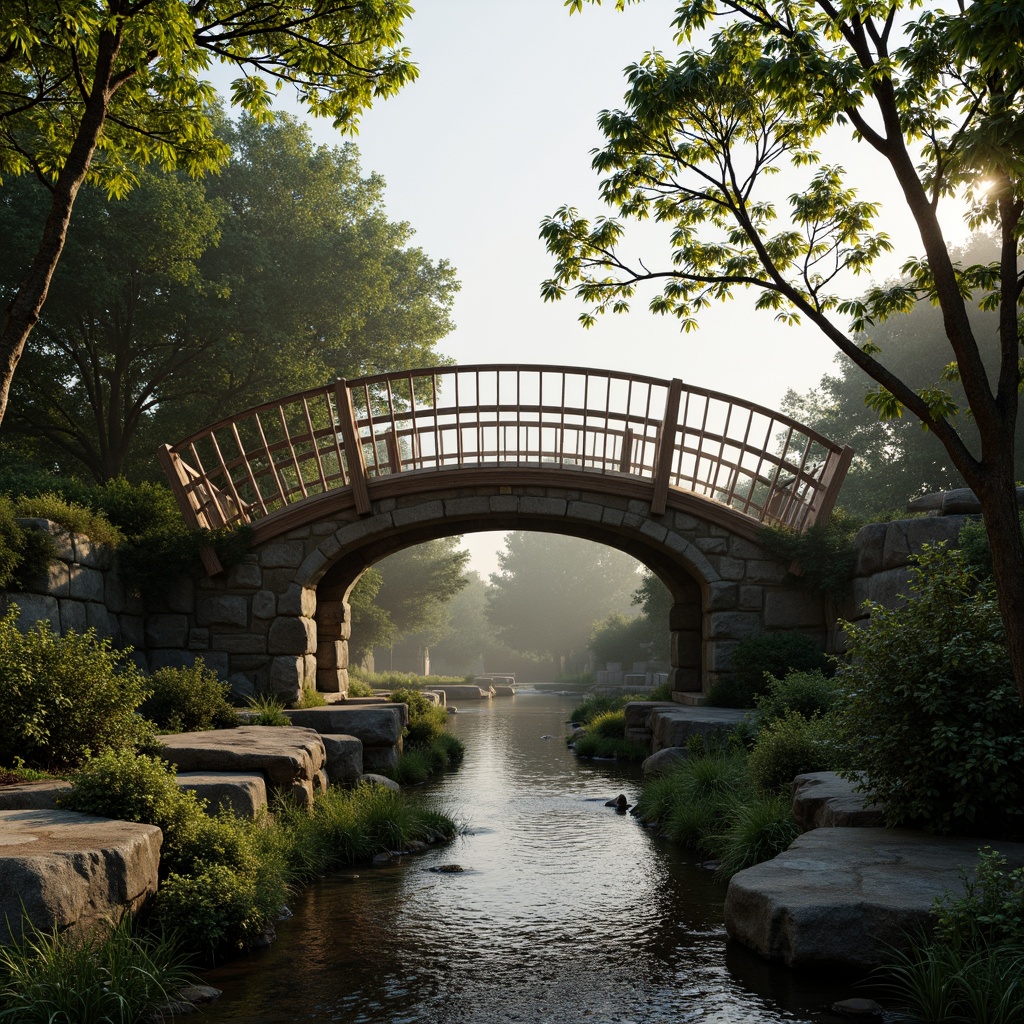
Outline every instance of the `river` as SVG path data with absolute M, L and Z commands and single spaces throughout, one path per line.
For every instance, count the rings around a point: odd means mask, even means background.
M 492 1024 L 496 1022 L 618 1024 L 822 1022 L 836 1019 L 824 1011 L 834 999 L 859 993 L 769 969 L 746 952 L 727 943 L 721 915 L 725 890 L 687 854 L 658 839 L 632 818 L 604 805 L 621 792 L 633 803 L 639 791 L 639 772 L 606 762 L 578 762 L 564 744 L 565 722 L 575 698 L 522 690 L 515 697 L 462 705 L 450 726 L 468 747 L 463 768 L 418 791 L 467 825 L 467 833 L 448 846 L 402 859 L 400 864 L 339 873 L 301 891 L 292 901 L 293 918 L 278 924 L 278 939 L 271 947 L 206 973 L 204 981 L 223 990 L 221 1001 L 201 1019 L 226 1024 Z M 427 869 L 455 863 L 463 872 L 435 873 Z

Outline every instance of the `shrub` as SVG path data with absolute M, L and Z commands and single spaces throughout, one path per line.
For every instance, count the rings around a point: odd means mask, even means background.
M 587 734 L 598 738 L 611 739 L 625 739 L 625 714 L 624 710 L 606 711 L 592 718 L 587 725 Z
M 650 752 L 646 745 L 622 738 L 597 736 L 587 733 L 574 742 L 574 751 L 577 757 L 589 758 L 593 757 L 610 758 L 621 760 L 642 761 L 648 756 Z
M 592 694 L 584 698 L 582 702 L 573 709 L 569 717 L 569 722 L 578 725 L 587 725 L 593 718 L 604 713 L 617 710 L 621 705 L 618 698 L 597 694 Z
M 45 574 L 50 563 L 56 555 L 56 546 L 49 535 L 40 531 L 23 529 L 15 520 L 19 514 L 10 498 L 0 494 L 0 589 L 21 590 L 31 581 Z
M 818 671 L 788 673 L 780 679 L 770 675 L 767 680 L 767 691 L 756 700 L 757 721 L 761 727 L 782 718 L 789 712 L 795 712 L 807 718 L 825 714 L 838 704 L 841 691 L 838 682 Z
M 202 658 L 197 658 L 193 666 L 181 668 L 163 668 L 153 673 L 148 680 L 152 693 L 142 704 L 141 711 L 164 732 L 185 732 L 234 727 L 238 724 L 238 713 L 228 700 L 230 689 L 227 683 L 221 682 L 214 671 L 206 668 Z
M 193 981 L 177 938 L 137 935 L 128 915 L 108 930 L 98 929 L 84 936 L 42 931 L 26 922 L 21 940 L 0 947 L 0 1019 L 24 1024 L 127 1024 L 156 1018 L 157 1011 L 185 985 Z
M 1024 866 L 1008 871 L 1006 857 L 987 847 L 979 851 L 978 861 L 973 878 L 965 870 L 961 874 L 965 891 L 959 897 L 947 892 L 943 898 L 936 900 L 933 910 L 936 917 L 935 939 L 953 949 L 967 948 L 976 951 L 999 945 L 1024 946 Z
M 358 678 L 353 677 L 350 672 L 347 695 L 351 697 L 372 697 L 374 693 L 372 686 L 368 683 Z
M 895 610 L 872 604 L 870 625 L 865 629 L 845 626 L 852 663 L 842 676 L 845 691 L 841 733 L 850 750 L 857 750 L 862 762 L 849 768 L 863 770 L 867 778 L 863 786 L 872 800 L 883 805 L 889 824 L 912 823 L 935 831 L 1012 836 L 1024 827 L 1024 710 L 1019 706 L 998 609 L 987 588 L 979 586 L 962 552 L 942 546 L 924 548 L 911 571 L 910 599 Z
M 863 523 L 859 517 L 840 508 L 836 508 L 826 524 L 814 526 L 802 533 L 780 527 L 765 527 L 759 534 L 758 543 L 779 560 L 799 563 L 801 574 L 794 579 L 795 583 L 807 589 L 834 596 L 841 596 L 846 592 L 856 561 L 853 540 Z
M 788 787 L 796 775 L 809 772 L 832 771 L 844 767 L 836 737 L 836 728 L 832 719 L 823 717 L 805 718 L 797 712 L 789 711 L 781 718 L 774 720 L 759 731 L 755 745 L 749 756 L 749 768 L 752 779 L 759 789 L 766 794 L 774 794 Z
M 409 689 L 396 689 L 391 692 L 388 699 L 392 702 L 406 704 L 408 709 L 408 722 L 405 732 L 406 742 L 411 746 L 428 745 L 446 730 L 447 724 L 447 711 L 431 701 L 420 691 Z
M 59 524 L 72 532 L 84 535 L 94 542 L 116 548 L 124 540 L 121 532 L 103 515 L 82 504 L 68 500 L 58 493 L 46 492 L 32 497 L 19 496 L 14 503 L 17 516 L 47 519 Z
M 291 720 L 284 712 L 284 703 L 269 695 L 254 695 L 248 698 L 248 704 L 255 714 L 255 718 L 252 724 L 259 725 L 285 727 L 291 725 Z
M 112 650 L 108 639 L 98 639 L 92 629 L 81 635 L 71 631 L 59 638 L 46 623 L 39 623 L 23 634 L 17 625 L 17 609 L 14 605 L 0 622 L 0 720 L 5 724 L 0 734 L 0 764 L 19 756 L 31 767 L 66 769 L 77 765 L 90 753 L 131 748 L 144 739 L 150 728 L 136 710 L 147 695 L 144 678 L 127 656 Z
M 767 675 L 780 678 L 792 671 L 824 671 L 828 664 L 826 656 L 817 643 L 808 636 L 793 632 L 768 632 L 746 638 L 736 645 L 733 658 L 733 677 L 715 684 L 709 694 L 709 702 L 718 706 L 739 707 L 753 707 L 756 698 L 767 690 Z
M 785 793 L 738 801 L 728 814 L 723 831 L 709 837 L 708 843 L 720 861 L 718 872 L 719 879 L 727 879 L 740 870 L 772 858 L 787 849 L 800 832 L 791 810 L 791 801 Z

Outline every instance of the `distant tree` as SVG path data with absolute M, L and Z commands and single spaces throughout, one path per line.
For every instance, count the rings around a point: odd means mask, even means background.
M 283 115 L 264 125 L 244 116 L 238 125 L 220 124 L 233 156 L 222 174 L 199 184 L 174 174 L 140 170 L 136 188 L 123 200 L 108 199 L 98 188 L 84 188 L 78 206 L 78 229 L 70 237 L 37 331 L 38 342 L 27 351 L 13 386 L 8 430 L 30 439 L 38 457 L 70 473 L 84 469 L 97 480 L 154 473 L 156 444 L 176 440 L 226 412 L 346 376 L 439 361 L 433 346 L 452 326 L 448 313 L 457 284 L 452 269 L 409 246 L 410 227 L 387 219 L 383 204 L 384 181 L 377 175 L 361 176 L 356 147 L 314 146 L 306 127 Z M 0 275 L 0 299 L 13 295 L 34 248 L 34 227 L 45 192 L 37 183 L 21 178 L 0 189 L 0 233 L 10 241 Z
M 637 585 L 637 561 L 619 551 L 576 538 L 520 531 L 506 535 L 504 551 L 499 553 L 499 571 L 490 576 L 487 615 L 499 639 L 514 651 L 552 659 L 560 670 L 584 653 L 594 624 L 616 610 L 628 609 L 630 597 Z
M 399 0 L 354 3 L 349 0 L 320 0 L 312 5 L 294 0 L 70 0 L 35 0 L 0 4 L 0 174 L 4 177 L 31 173 L 50 190 L 48 206 L 39 222 L 37 247 L 24 278 L 6 307 L 0 338 L 0 421 L 4 417 L 15 369 L 43 307 L 65 240 L 78 191 L 90 179 L 113 195 L 124 196 L 136 182 L 138 166 L 153 163 L 199 175 L 220 166 L 228 156 L 227 146 L 215 136 L 209 109 L 215 98 L 213 87 L 202 77 L 214 61 L 233 65 L 240 73 L 231 85 L 232 101 L 257 118 L 267 117 L 274 89 L 290 86 L 309 113 L 332 118 L 338 128 L 350 127 L 374 98 L 392 94 L 417 74 L 400 45 L 402 24 L 412 8 Z
M 850 359 L 840 352 L 835 359 L 836 371 L 823 376 L 816 388 L 801 394 L 790 389 L 781 404 L 784 412 L 839 442 L 850 445 L 856 453 L 839 499 L 845 509 L 860 515 L 882 514 L 903 508 L 908 500 L 924 492 L 967 486 L 937 436 L 912 418 L 880 419 L 871 405 L 872 383 Z M 891 317 L 872 328 L 871 341 L 880 349 L 876 357 L 898 376 L 919 390 L 932 382 L 945 357 L 946 341 L 939 307 L 919 303 L 911 312 Z M 969 308 L 968 314 L 990 374 L 997 370 L 999 318 L 994 311 Z M 949 391 L 959 412 L 949 418 L 973 449 L 979 445 L 977 426 L 967 411 L 968 402 L 961 383 L 949 382 Z M 988 262 L 998 255 L 998 240 L 980 234 L 955 256 L 964 265 Z M 1024 480 L 1024 417 L 1017 422 L 1016 477 Z
M 584 323 L 605 311 L 625 312 L 639 285 L 660 287 L 649 306 L 692 329 L 711 302 L 753 288 L 759 306 L 787 323 L 808 322 L 874 381 L 870 405 L 885 419 L 911 414 L 936 436 L 980 502 L 992 550 L 995 581 L 1019 694 L 1024 703 L 1024 542 L 1017 511 L 1015 447 L 1022 377 L 1019 319 L 1024 278 L 1017 263 L 1024 226 L 1024 163 L 1020 141 L 1024 123 L 1024 5 L 994 0 L 957 3 L 951 13 L 919 0 L 836 4 L 828 0 L 676 0 L 673 27 L 682 52 L 675 60 L 653 52 L 630 68 L 625 107 L 600 114 L 604 143 L 593 156 L 603 199 L 619 216 L 592 222 L 565 206 L 542 224 L 542 235 L 555 259 L 554 275 L 543 286 L 544 297 L 557 300 L 570 289 L 588 305 Z M 850 138 L 877 159 L 872 189 L 892 183 L 915 224 L 923 254 L 906 259 L 902 279 L 857 296 L 848 283 L 853 274 L 866 273 L 893 244 L 875 225 L 878 201 L 861 198 L 838 165 L 821 160 L 836 136 Z M 924 300 L 940 308 L 946 351 L 924 386 L 916 387 L 879 360 L 873 329 L 892 315 L 906 313 Z M 943 201 L 967 195 L 971 227 L 991 226 L 999 240 L 998 259 L 964 267 L 950 253 L 939 216 Z M 662 258 L 636 258 L 621 245 L 626 221 L 651 217 L 664 224 L 670 249 Z M 998 312 L 997 369 L 990 373 L 968 310 L 972 303 Z M 979 443 L 959 431 L 952 382 L 962 383 Z M 782 198 L 774 174 L 785 167 L 790 175 Z M 585 0 L 568 0 L 579 11 Z

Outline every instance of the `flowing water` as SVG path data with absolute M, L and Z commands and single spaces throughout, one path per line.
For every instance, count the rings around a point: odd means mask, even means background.
M 278 940 L 269 948 L 208 973 L 204 980 L 225 992 L 203 1020 L 235 1024 L 334 1024 L 490 1024 L 494 1022 L 619 1024 L 821 1022 L 834 1019 L 823 1011 L 834 999 L 858 993 L 765 967 L 745 951 L 727 944 L 721 915 L 725 890 L 687 854 L 659 840 L 630 817 L 604 805 L 621 792 L 633 803 L 639 791 L 639 774 L 608 762 L 578 762 L 564 744 L 565 718 L 576 701 L 570 697 L 522 691 L 514 697 L 461 706 L 450 727 L 468 747 L 463 768 L 419 792 L 468 825 L 467 833 L 448 846 L 405 858 L 397 865 L 340 873 L 301 891 L 292 902 L 293 918 L 278 925 Z M 456 863 L 463 872 L 433 873 L 429 868 Z

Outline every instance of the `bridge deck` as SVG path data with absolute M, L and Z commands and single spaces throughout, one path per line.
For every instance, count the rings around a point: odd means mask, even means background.
M 516 484 L 517 474 L 574 470 L 617 487 L 624 478 L 650 499 L 655 515 L 665 511 L 671 488 L 705 496 L 760 523 L 804 530 L 830 513 L 853 453 L 778 412 L 720 393 L 655 378 L 573 367 L 498 364 L 442 367 L 376 375 L 328 385 L 255 407 L 206 427 L 175 445 L 160 448 L 160 456 L 187 522 L 208 529 L 254 522 L 311 498 L 347 488 L 358 511 L 368 514 L 373 491 L 388 478 L 411 473 L 422 479 L 422 490 L 443 486 L 439 475 L 470 469 L 500 472 L 505 483 Z

